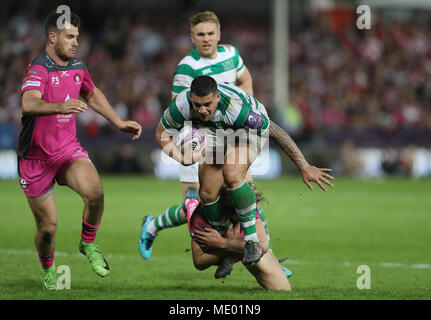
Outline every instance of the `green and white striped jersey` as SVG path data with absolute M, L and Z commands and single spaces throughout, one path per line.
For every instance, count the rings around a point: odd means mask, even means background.
M 214 59 L 210 59 L 201 57 L 195 48 L 186 56 L 180 61 L 176 69 L 173 80 L 173 85 L 172 94 L 178 94 L 185 89 L 190 87 L 192 80 L 198 76 L 205 75 L 213 77 L 218 82 L 227 82 L 235 85 L 236 80 L 241 76 L 244 70 L 244 63 L 236 48 L 230 45 L 218 45 L 217 50 L 217 57 Z
M 263 104 L 254 97 L 235 85 L 226 83 L 218 83 L 218 90 L 221 96 L 220 101 L 212 118 L 207 122 L 201 121 L 195 113 L 190 98 L 190 89 L 184 90 L 176 96 L 169 106 L 162 115 L 161 119 L 161 123 L 164 128 L 168 130 L 179 130 L 184 126 L 186 121 L 190 121 L 195 125 L 201 126 L 213 131 L 220 129 L 226 130 L 230 128 L 235 130 L 241 128 L 256 129 L 258 134 L 261 134 L 267 130 L 269 126 L 269 118 L 266 110 Z

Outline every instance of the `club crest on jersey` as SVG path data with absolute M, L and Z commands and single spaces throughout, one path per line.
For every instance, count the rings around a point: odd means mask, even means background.
M 81 79 L 78 73 L 75 73 L 73 79 L 74 77 L 74 80 L 78 85 L 81 81 Z

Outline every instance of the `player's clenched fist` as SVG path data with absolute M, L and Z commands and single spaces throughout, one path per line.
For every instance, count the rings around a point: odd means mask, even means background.
M 139 138 L 141 134 L 142 130 L 142 128 L 140 124 L 135 121 L 132 121 L 129 120 L 120 122 L 118 127 L 121 131 L 126 132 L 132 133 L 134 134 L 132 138 L 132 140 L 135 140 Z
M 69 99 L 69 100 L 65 102 L 60 105 L 60 113 L 64 114 L 77 113 L 85 112 L 88 108 L 86 104 L 82 101 L 78 99 Z

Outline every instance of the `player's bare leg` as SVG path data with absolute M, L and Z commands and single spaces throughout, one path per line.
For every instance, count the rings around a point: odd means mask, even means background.
M 256 224 L 257 233 L 262 244 L 265 250 L 265 253 L 258 263 L 251 265 L 246 266 L 247 268 L 253 275 L 259 284 L 264 288 L 268 290 L 278 290 L 291 291 L 290 283 L 284 272 L 280 263 L 271 250 L 268 250 L 268 244 L 266 235 L 263 224 L 259 219 Z
M 57 214 L 53 192 L 48 195 L 36 198 L 27 197 L 28 202 L 35 219 L 36 225 L 36 231 L 34 239 L 40 262 L 43 270 L 42 272 L 43 282 L 46 289 L 53 290 L 58 289 L 56 282 L 57 282 L 57 277 L 54 260 L 55 245 L 55 241 L 57 225 Z
M 103 214 L 104 204 L 104 194 L 102 185 L 97 170 L 91 161 L 85 158 L 82 158 L 75 161 L 63 172 L 61 176 L 57 179 L 60 185 L 66 185 L 79 194 L 84 201 L 83 218 L 85 221 L 92 225 L 98 225 L 100 222 Z
M 84 206 L 82 220 L 82 228 L 81 239 L 79 248 L 80 252 L 88 257 L 93 269 L 99 276 L 104 277 L 109 274 L 109 266 L 99 249 L 94 243 L 97 231 L 101 222 L 104 206 L 104 193 L 97 170 L 90 160 L 85 158 L 81 158 L 73 162 L 57 179 L 60 185 L 66 185 L 79 194 L 84 202 Z
M 253 265 L 246 266 L 249 271 L 253 274 L 259 284 L 264 288 L 270 290 L 280 290 L 291 291 L 290 284 L 280 264 L 277 259 L 271 251 L 267 251 L 264 255 L 259 262 Z

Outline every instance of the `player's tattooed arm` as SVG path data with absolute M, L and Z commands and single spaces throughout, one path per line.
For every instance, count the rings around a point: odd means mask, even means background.
M 330 183 L 328 179 L 333 180 L 333 177 L 326 172 L 330 172 L 333 169 L 325 168 L 318 168 L 314 166 L 309 165 L 302 153 L 297 146 L 290 136 L 281 128 L 277 125 L 274 122 L 270 121 L 269 132 L 269 136 L 275 139 L 276 141 L 283 150 L 293 161 L 300 171 L 302 176 L 303 182 L 307 185 L 310 190 L 313 190 L 313 187 L 310 182 L 315 182 L 322 190 L 327 191 L 323 183 L 327 184 L 328 186 L 333 187 L 333 183 Z
M 274 139 L 281 148 L 286 153 L 299 169 L 303 168 L 303 167 L 309 165 L 302 153 L 299 149 L 296 144 L 287 132 L 286 132 L 276 124 L 272 121 L 270 121 L 269 132 L 269 136 Z

